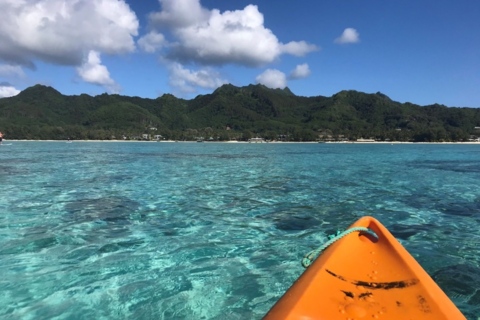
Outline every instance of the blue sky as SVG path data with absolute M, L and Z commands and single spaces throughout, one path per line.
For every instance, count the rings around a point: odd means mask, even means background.
M 373 1 L 363 0 L 284 1 L 260 0 L 250 1 L 188 0 L 0 0 L 0 97 L 11 96 L 28 87 L 38 83 L 51 86 L 66 95 L 116 93 L 124 95 L 155 98 L 167 92 L 189 100 L 199 94 L 210 93 L 223 84 L 228 83 L 238 86 L 260 83 L 273 88 L 289 87 L 297 96 L 330 96 L 342 90 L 351 89 L 369 93 L 382 92 L 394 100 L 425 105 L 436 103 L 452 106 L 480 107 L 480 2 L 471 0 L 435 0 Z

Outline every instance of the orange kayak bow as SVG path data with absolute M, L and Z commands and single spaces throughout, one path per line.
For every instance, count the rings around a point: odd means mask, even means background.
M 292 319 L 305 320 L 309 319 L 330 320 L 338 319 L 351 320 L 363 319 L 406 320 L 449 320 L 466 319 L 454 304 L 420 265 L 382 224 L 374 218 L 366 216 L 358 220 L 350 228 L 364 227 L 374 232 L 377 238 L 366 232 L 352 232 L 334 243 L 326 249 L 286 292 L 267 314 L 264 319 L 269 320 Z

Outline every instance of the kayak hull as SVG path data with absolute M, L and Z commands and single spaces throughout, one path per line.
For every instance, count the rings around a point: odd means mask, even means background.
M 453 303 L 420 265 L 381 223 L 373 217 L 362 217 L 350 227 L 365 227 L 375 232 L 378 238 L 363 232 L 349 234 L 328 247 L 300 277 L 266 315 L 264 319 L 303 319 L 323 319 L 327 320 L 338 319 L 385 319 L 391 320 L 426 319 L 439 320 L 466 319 Z

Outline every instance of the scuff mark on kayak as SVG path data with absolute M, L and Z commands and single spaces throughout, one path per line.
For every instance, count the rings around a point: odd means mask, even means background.
M 349 282 L 356 286 L 360 286 L 372 289 L 382 289 L 386 290 L 395 289 L 401 289 L 409 287 L 418 283 L 418 279 L 411 279 L 398 281 L 384 282 L 375 282 L 349 279 L 335 273 L 327 269 L 326 268 L 326 272 L 335 277 L 343 281 Z
M 429 313 L 431 312 L 431 309 L 426 300 L 422 295 L 418 295 L 417 298 L 417 299 L 419 303 L 420 309 L 422 312 Z
M 346 296 L 346 297 L 353 298 L 354 298 L 354 294 L 352 292 L 341 290 Z
M 365 293 L 361 293 L 359 296 L 359 299 L 365 300 L 370 297 L 372 297 L 373 294 L 370 292 L 363 292 Z

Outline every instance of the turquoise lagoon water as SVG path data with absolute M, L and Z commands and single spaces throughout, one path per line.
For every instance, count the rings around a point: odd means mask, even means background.
M 363 215 L 372 215 L 384 223 L 435 279 L 470 320 L 480 316 L 480 145 L 379 144 L 245 144 L 191 143 L 15 142 L 0 148 L 0 289 L 0 319 L 260 319 L 303 271 L 300 262 L 305 253 L 323 244 L 329 235 L 345 228 Z

